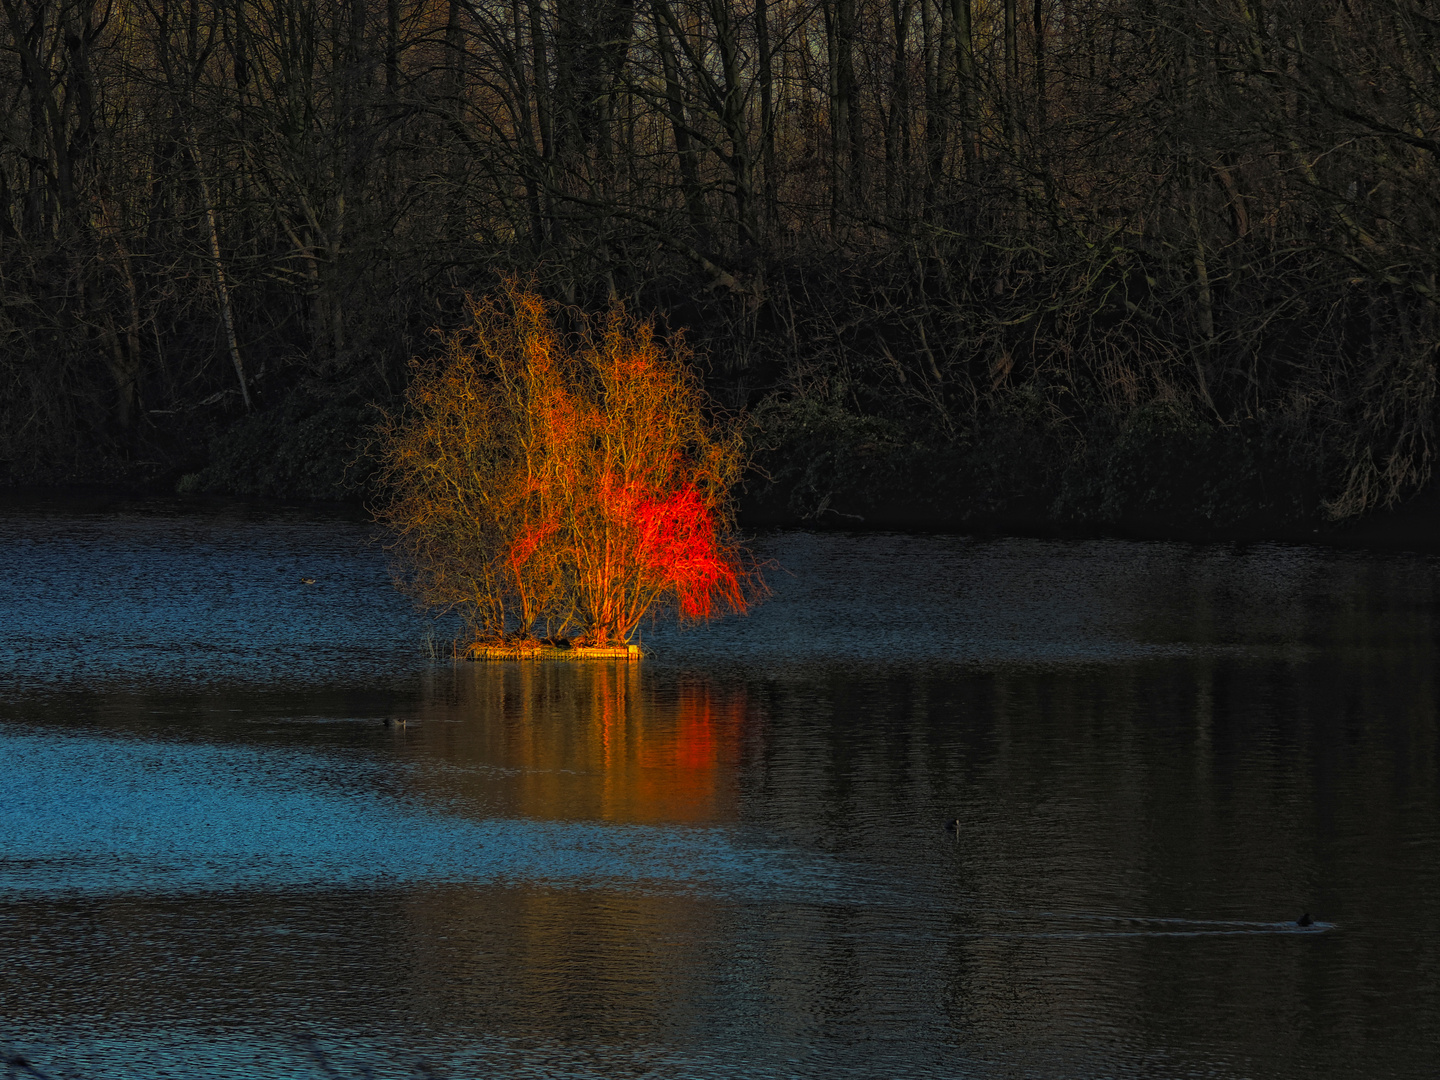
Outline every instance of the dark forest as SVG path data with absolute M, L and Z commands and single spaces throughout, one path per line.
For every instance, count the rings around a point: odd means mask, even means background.
M 1354 519 L 1424 488 L 1434 466 L 1440 246 L 1440 8 L 1418 0 L 425 0 L 0 0 L 0 484 L 117 483 L 166 490 L 319 498 L 364 494 L 367 431 L 403 398 L 412 356 L 431 354 L 474 294 L 518 274 L 553 300 L 593 312 L 617 298 L 686 332 L 715 400 L 746 412 L 756 463 L 744 505 L 750 520 L 947 525 L 989 518 L 1220 530 Z

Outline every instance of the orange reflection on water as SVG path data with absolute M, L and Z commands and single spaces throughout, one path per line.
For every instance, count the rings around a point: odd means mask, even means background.
M 736 817 L 736 767 L 748 709 L 743 690 L 723 688 L 698 678 L 661 686 L 645 678 L 641 667 L 633 664 L 520 662 L 467 665 L 458 672 L 451 701 L 433 703 L 420 730 L 426 750 L 454 764 L 490 767 L 472 774 L 490 804 L 501 797 L 508 812 L 541 819 L 583 819 L 634 822 L 722 822 Z M 435 782 L 448 787 L 457 780 L 436 774 Z

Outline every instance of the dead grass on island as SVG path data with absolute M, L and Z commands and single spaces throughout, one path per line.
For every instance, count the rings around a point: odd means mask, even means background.
M 476 641 L 467 646 L 461 654 L 463 659 L 474 661 L 557 660 L 573 661 L 593 659 L 632 662 L 642 659 L 643 653 L 638 644 L 603 645 L 598 646 L 540 641 L 526 641 L 499 643 Z

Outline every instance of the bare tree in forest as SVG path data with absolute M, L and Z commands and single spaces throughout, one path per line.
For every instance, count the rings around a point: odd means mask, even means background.
M 253 404 L 262 415 L 296 393 L 359 400 L 395 395 L 427 328 L 460 317 L 458 296 L 520 269 L 556 298 L 590 307 L 621 296 L 671 308 L 694 329 L 735 399 L 891 425 L 966 447 L 997 425 L 1030 424 L 1056 461 L 1097 453 L 1086 432 L 1124 432 L 1157 410 L 1218 437 L 1257 426 L 1315 461 L 1331 512 L 1351 516 L 1415 490 L 1431 477 L 1437 329 L 1436 23 L 1425 0 L 1356 0 L 1335 10 L 1296 0 L 1224 5 L 1195 0 L 818 0 L 507 0 L 136 0 L 0 0 L 0 268 L 8 300 L 0 315 L 0 459 L 19 475 L 72 475 L 194 455 L 197 440 Z

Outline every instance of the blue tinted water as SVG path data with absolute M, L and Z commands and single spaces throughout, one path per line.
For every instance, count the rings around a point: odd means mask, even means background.
M 775 596 L 749 617 L 682 632 L 653 626 L 642 665 L 453 664 L 442 657 L 453 624 L 423 618 L 391 586 L 383 550 L 354 516 L 302 509 L 154 501 L 96 506 L 12 502 L 0 514 L 0 1042 L 48 1074 L 90 1077 L 549 1076 L 1429 1076 L 1440 1046 L 1440 700 L 1435 560 L 1300 548 L 796 534 L 760 538 Z

